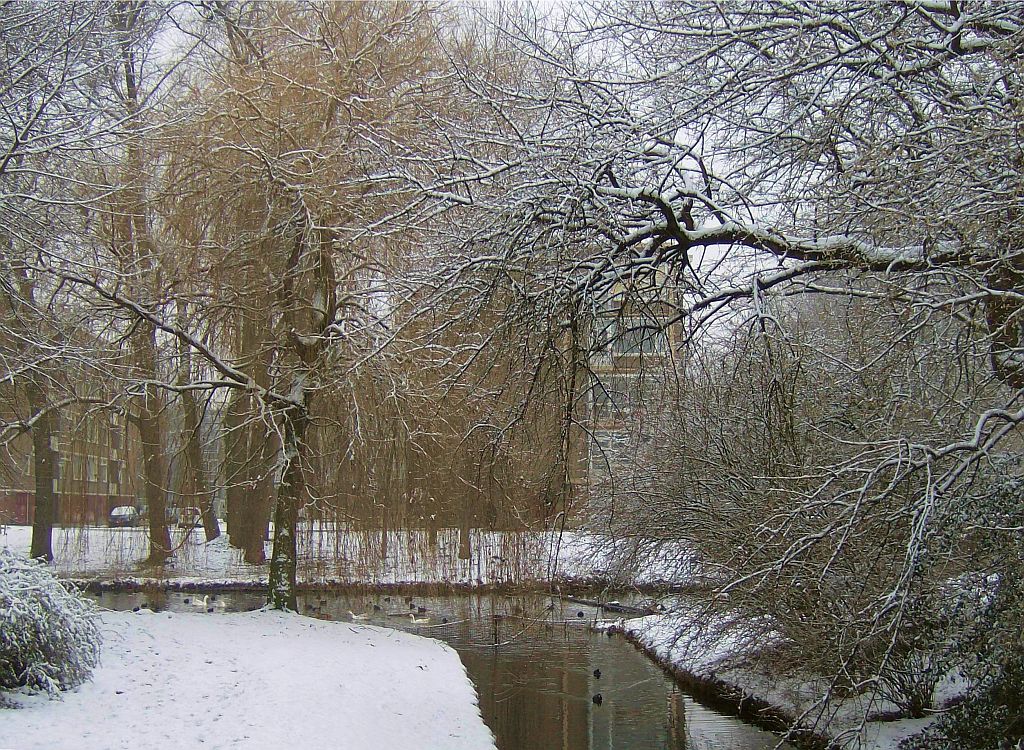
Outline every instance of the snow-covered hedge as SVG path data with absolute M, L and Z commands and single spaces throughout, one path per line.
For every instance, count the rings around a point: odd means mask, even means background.
M 25 686 L 45 690 L 51 694 L 78 685 L 88 679 L 99 658 L 101 637 L 94 605 L 58 579 L 42 565 L 15 554 L 7 549 L 0 549 L 0 690 Z

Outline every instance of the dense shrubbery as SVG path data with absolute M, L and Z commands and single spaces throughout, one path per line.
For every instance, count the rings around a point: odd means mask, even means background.
M 988 530 L 990 535 L 972 550 L 984 571 L 990 573 L 984 584 L 973 587 L 978 593 L 977 615 L 972 618 L 957 647 L 970 688 L 963 701 L 947 712 L 925 733 L 904 743 L 904 750 L 1004 750 L 1024 748 L 1024 632 L 1020 626 L 1024 610 L 1024 581 L 1021 574 L 1024 563 L 1024 540 L 1018 530 L 1024 526 L 1024 482 L 1021 461 L 1004 457 L 996 461 L 997 474 L 993 482 L 980 493 L 967 512 L 975 527 Z
M 958 445 L 957 435 L 970 428 L 967 404 L 976 411 L 994 403 L 992 383 L 983 378 L 953 377 L 946 371 L 956 352 L 930 344 L 936 329 L 922 323 L 916 338 L 889 335 L 899 307 L 828 301 L 814 305 L 765 307 L 784 336 L 752 327 L 691 363 L 629 445 L 636 460 L 621 473 L 609 539 L 647 538 L 651 543 L 693 550 L 720 596 L 708 598 L 706 612 L 777 642 L 770 666 L 798 674 L 830 676 L 830 695 L 819 695 L 820 705 L 830 707 L 853 692 L 881 707 L 877 713 L 922 718 L 947 707 L 954 690 L 966 693 L 962 705 L 947 714 L 916 748 L 1016 748 L 1024 734 L 1024 639 L 1021 628 L 1024 600 L 1024 459 L 1016 449 L 964 457 L 955 451 L 914 460 L 909 455 L 929 442 Z M 906 445 L 907 458 L 883 458 L 891 446 Z M 882 367 L 873 376 L 867 365 Z
M 1011 662 L 995 665 L 996 671 L 979 685 L 966 700 L 942 715 L 938 721 L 923 734 L 909 739 L 901 745 L 902 750 L 1008 750 L 1024 747 L 1024 664 L 1019 653 Z
M 41 564 L 16 555 L 8 550 L 0 550 L 0 690 L 26 686 L 47 691 L 52 694 L 80 684 L 88 678 L 99 659 L 101 638 L 93 606 L 59 580 Z

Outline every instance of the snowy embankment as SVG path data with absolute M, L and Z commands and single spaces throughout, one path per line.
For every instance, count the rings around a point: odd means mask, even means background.
M 872 719 L 895 712 L 895 706 L 877 702 L 869 705 L 862 697 L 856 696 L 823 704 L 818 699 L 827 693 L 829 681 L 825 678 L 811 675 L 780 675 L 778 665 L 766 665 L 761 657 L 772 644 L 771 636 L 750 637 L 742 635 L 742 629 L 721 620 L 709 623 L 702 617 L 698 606 L 681 601 L 672 613 L 606 623 L 606 627 L 618 630 L 699 692 L 704 691 L 738 705 L 749 718 L 777 719 L 787 724 L 797 720 L 819 738 L 836 738 L 847 743 L 859 734 L 860 747 L 875 750 L 895 749 L 901 740 L 923 730 L 930 719 L 886 721 Z
M 556 579 L 571 582 L 607 581 L 610 570 L 624 568 L 639 571 L 628 580 L 617 580 L 620 585 L 653 585 L 687 578 L 680 565 L 695 569 L 689 556 L 661 548 L 655 553 L 638 552 L 626 542 L 569 531 L 559 534 L 544 532 L 513 533 L 472 531 L 470 559 L 461 559 L 458 529 L 439 529 L 434 540 L 423 530 L 359 531 L 322 524 L 304 524 L 299 531 L 298 580 L 309 585 L 437 584 L 463 586 L 495 585 Z M 207 544 L 201 530 L 171 530 L 175 550 L 170 563 L 158 570 L 140 568 L 149 551 L 148 532 L 145 528 L 59 527 L 53 530 L 54 570 L 62 577 L 128 584 L 172 580 L 179 585 L 266 584 L 269 566 L 245 564 L 241 551 L 230 546 L 225 535 Z M 25 554 L 30 547 L 31 528 L 26 526 L 0 527 L 0 546 Z M 269 559 L 271 547 L 268 541 L 265 551 Z
M 105 648 L 92 680 L 55 701 L 43 695 L 14 694 L 21 709 L 0 709 L 0 746 L 29 750 L 73 747 L 79 750 L 110 750 L 114 748 L 276 748 L 281 747 L 366 749 L 407 747 L 484 750 L 494 747 L 493 737 L 479 715 L 476 693 L 456 653 L 442 643 L 391 629 L 327 622 L 272 611 L 214 616 L 142 612 L 101 614 Z

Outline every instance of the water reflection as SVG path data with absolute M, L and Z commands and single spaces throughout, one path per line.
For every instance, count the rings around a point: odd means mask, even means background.
M 300 611 L 323 619 L 350 620 L 353 616 L 368 624 L 395 627 L 446 641 L 458 651 L 478 691 L 482 716 L 496 736 L 498 750 L 704 750 L 767 750 L 776 746 L 775 736 L 703 707 L 679 689 L 664 673 L 624 640 L 592 632 L 589 626 L 598 613 L 591 607 L 536 596 L 514 597 L 499 595 L 424 597 L 318 594 L 299 597 Z M 205 595 L 156 589 L 132 594 L 102 594 L 100 604 L 111 609 L 131 609 L 145 604 L 154 609 L 197 612 L 246 611 L 263 606 L 262 593 L 236 592 Z

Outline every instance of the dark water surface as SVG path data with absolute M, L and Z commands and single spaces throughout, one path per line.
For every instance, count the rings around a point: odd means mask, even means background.
M 407 598 L 399 595 L 347 595 L 332 593 L 307 594 L 299 599 L 299 609 L 308 615 L 334 620 L 349 620 L 353 611 L 361 622 L 398 628 L 443 640 L 457 650 L 479 694 L 481 714 L 496 736 L 499 750 L 766 750 L 777 746 L 776 736 L 702 706 L 679 688 L 660 669 L 623 639 L 592 632 L 589 627 L 599 612 L 591 607 L 535 595 L 516 597 L 494 594 Z M 155 609 L 203 612 L 244 611 L 262 607 L 265 595 L 255 592 L 210 593 L 203 606 L 203 594 L 158 591 L 148 593 L 104 593 L 96 598 L 103 608 L 123 610 L 146 604 Z

